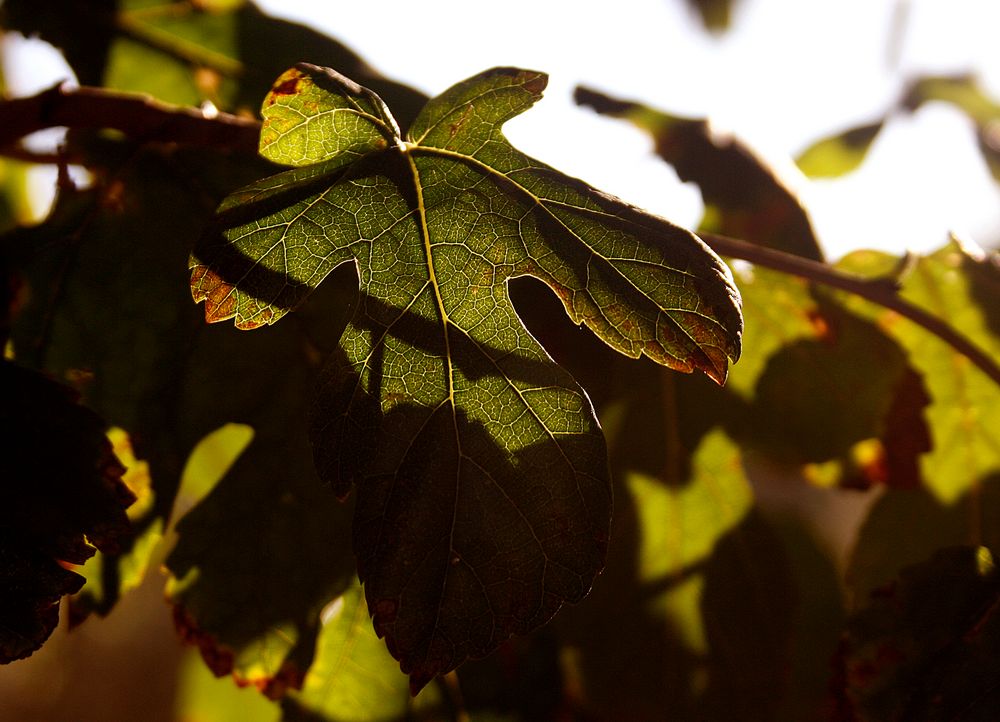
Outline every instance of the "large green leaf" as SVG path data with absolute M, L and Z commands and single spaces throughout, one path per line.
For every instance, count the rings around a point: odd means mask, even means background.
M 233 194 L 221 208 L 221 235 L 209 235 L 196 251 L 191 286 L 211 321 L 233 317 L 242 329 L 274 322 L 297 305 L 336 267 L 349 262 L 357 267 L 363 299 L 327 369 L 314 416 L 314 447 L 319 471 L 341 495 L 359 486 L 353 543 L 376 627 L 417 687 L 469 657 L 484 656 L 512 633 L 523 633 L 547 621 L 563 602 L 582 599 L 603 562 L 611 510 L 604 443 L 585 394 L 524 329 L 507 296 L 506 280 L 532 274 L 555 290 L 572 319 L 593 329 L 610 346 L 633 357 L 643 354 L 681 371 L 702 370 L 721 383 L 730 358 L 738 357 L 741 326 L 738 297 L 726 267 L 692 234 L 611 198 L 516 151 L 501 134 L 501 124 L 538 100 L 547 80 L 541 73 L 497 68 L 460 83 L 426 104 L 404 140 L 379 97 L 332 71 L 302 64 L 280 78 L 265 101 L 261 151 L 268 159 L 297 167 Z

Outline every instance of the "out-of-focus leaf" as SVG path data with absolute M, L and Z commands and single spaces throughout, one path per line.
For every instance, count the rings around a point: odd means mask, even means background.
M 525 637 L 516 637 L 509 640 L 494 654 L 484 659 L 469 661 L 456 672 L 463 705 L 471 720 L 475 722 L 492 720 L 512 722 L 559 719 L 564 709 L 564 688 L 566 684 L 560 664 L 560 649 L 557 638 L 550 627 Z
M 823 718 L 819 712 L 829 707 L 830 660 L 837 647 L 845 619 L 841 576 L 828 550 L 800 520 L 788 515 L 776 515 L 768 520 L 779 539 L 783 552 L 787 557 L 794 590 L 794 612 L 792 616 L 785 693 L 779 703 L 774 719 L 789 722 Z
M 705 206 L 705 215 L 700 226 L 704 230 L 752 241 L 758 244 L 817 260 L 823 257 L 805 209 L 791 190 L 752 150 L 736 138 L 714 132 L 708 120 L 683 118 L 665 113 L 634 102 L 619 100 L 590 89 L 577 87 L 574 97 L 578 104 L 590 107 L 600 114 L 624 118 L 652 136 L 657 154 L 673 167 L 682 180 L 695 182 L 700 188 Z
M 116 34 L 110 46 L 103 84 L 112 89 L 135 92 L 148 92 L 165 101 L 182 105 L 197 105 L 206 99 L 221 108 L 232 109 L 237 91 L 235 78 L 246 72 L 238 57 L 237 17 L 235 12 L 204 12 L 191 2 L 135 0 L 119 0 L 114 19 Z
M 890 490 L 880 497 L 864 521 L 851 554 L 846 580 L 854 607 L 861 607 L 875 590 L 889 583 L 905 567 L 919 563 L 930 557 L 937 549 L 969 543 L 975 540 L 991 548 L 1000 548 L 1000 473 L 976 481 L 970 492 L 944 505 L 926 490 Z
M 610 508 L 604 444 L 585 394 L 525 330 L 508 299 L 505 281 L 515 275 L 535 275 L 556 291 L 574 322 L 589 325 L 607 344 L 633 357 L 643 354 L 680 370 L 702 369 L 719 382 L 725 378 L 728 357 L 738 357 L 740 320 L 737 295 L 723 263 L 692 235 L 565 176 L 517 152 L 500 133 L 503 122 L 531 106 L 541 96 L 545 75 L 516 69 L 494 69 L 460 83 L 426 104 L 404 140 L 379 96 L 332 71 L 302 64 L 281 76 L 265 101 L 261 148 L 266 158 L 296 167 L 232 195 L 221 208 L 222 237 L 210 236 L 196 251 L 191 288 L 211 321 L 231 318 L 243 329 L 274 322 L 297 304 L 340 264 L 358 265 L 363 301 L 326 373 L 313 424 L 317 466 L 341 496 L 358 486 L 354 544 L 375 626 L 417 688 L 471 656 L 483 656 L 513 633 L 524 633 L 547 621 L 564 602 L 582 599 L 603 562 Z
M 282 703 L 285 721 L 326 719 L 330 722 L 389 722 L 403 719 L 411 703 L 408 680 L 373 630 L 361 586 L 355 583 L 325 609 L 316 659 L 305 678 L 301 691 L 290 694 Z
M 953 76 L 930 76 L 918 78 L 909 85 L 902 101 L 902 106 L 912 112 L 929 102 L 945 102 L 956 106 L 964 112 L 980 127 L 1000 119 L 1000 104 L 991 99 L 972 75 L 955 75 Z
M 251 2 L 228 0 L 197 1 L 183 0 L 61 0 L 39 4 L 22 0 L 9 0 L 3 4 L 3 23 L 10 28 L 38 35 L 60 48 L 82 84 L 107 86 L 116 90 L 149 93 L 164 101 L 185 105 L 197 105 L 206 100 L 225 110 L 255 110 L 275 77 L 292 65 L 303 60 L 326 63 L 367 84 L 392 103 L 398 121 L 406 127 L 426 99 L 420 92 L 382 77 L 346 46 L 305 26 L 265 15 Z
M 706 29 L 716 33 L 724 31 L 729 28 L 735 0 L 686 0 L 687 5 L 698 14 Z
M 987 547 L 954 547 L 939 551 L 930 559 L 904 570 L 897 581 L 873 594 L 870 604 L 851 618 L 839 654 L 840 671 L 836 679 L 840 696 L 840 718 L 866 720 L 992 720 L 1000 703 L 1000 689 L 995 682 L 1000 672 L 1000 578 Z
M 0 664 L 29 656 L 49 637 L 58 620 L 58 606 L 61 596 L 78 591 L 84 579 L 62 565 L 83 564 L 98 548 L 113 553 L 130 532 L 125 509 L 136 498 L 120 480 L 124 471 L 104 433 L 104 423 L 95 413 L 76 403 L 76 394 L 70 389 L 4 360 L 0 362 L 0 387 L 4 401 L 0 409 L 0 425 L 5 430 L 4 447 L 0 462 L 0 580 L 4 590 L 0 604 Z
M 756 511 L 737 449 L 721 430 L 707 428 L 700 416 L 715 417 L 725 405 L 724 392 L 694 378 L 680 377 L 650 364 L 622 361 L 608 370 L 622 388 L 600 412 L 609 441 L 616 489 L 616 515 L 608 566 L 586 603 L 565 612 L 555 625 L 564 644 L 568 692 L 584 719 L 703 720 L 729 719 L 735 706 L 755 718 L 766 719 L 778 707 L 784 682 L 794 595 L 781 546 Z
M 61 50 L 80 83 L 87 85 L 101 85 L 109 49 L 114 33 L 114 18 L 118 2 L 114 0 L 48 0 L 42 3 L 31 0 L 5 0 L 0 7 L 0 23 L 5 29 L 16 30 L 27 36 L 38 36 Z
M 210 152 L 175 149 L 143 150 L 125 145 L 104 151 L 94 191 L 63 194 L 52 217 L 44 225 L 7 236 L 6 248 L 18 251 L 18 264 L 29 285 L 31 302 L 16 319 L 14 343 L 18 359 L 78 381 L 88 403 L 132 436 L 138 457 L 148 461 L 156 498 L 142 529 L 162 527 L 172 508 L 185 461 L 205 435 L 231 422 L 252 426 L 255 438 L 242 457 L 178 529 L 179 537 L 169 564 L 186 584 L 176 590 L 177 617 L 187 635 L 197 641 L 217 672 L 229 672 L 276 693 L 284 683 L 299 681 L 312 654 L 319 609 L 346 586 L 352 567 L 346 513 L 315 476 L 306 432 L 309 398 L 324 350 L 314 345 L 351 307 L 354 291 L 334 281 L 295 322 L 251 336 L 221 327 L 206 327 L 187 287 L 187 256 L 222 195 L 260 175 L 261 163 Z M 121 563 L 103 563 L 102 612 L 117 598 L 124 575 Z M 131 549 L 128 563 L 148 563 L 149 549 Z M 323 317 L 323 330 L 313 334 L 309 314 Z
M 1000 104 L 987 94 L 975 77 L 968 75 L 932 76 L 920 78 L 911 83 L 902 101 L 902 106 L 912 112 L 929 102 L 943 102 L 953 104 L 966 114 L 975 125 L 977 140 L 985 161 L 995 179 L 1000 182 Z
M 921 374 L 932 403 L 923 412 L 931 432 L 932 451 L 921 456 L 920 469 L 924 483 L 943 503 L 949 503 L 966 492 L 973 483 L 1000 468 L 1000 390 L 994 382 L 953 348 L 918 326 L 881 307 L 874 307 L 855 298 L 845 298 L 845 303 L 872 318 L 906 350 L 911 366 Z M 918 260 L 913 269 L 901 280 L 903 297 L 942 319 L 996 359 L 1000 360 L 1000 338 L 991 330 L 990 319 L 999 300 L 980 280 L 977 299 L 972 279 L 979 273 L 994 274 L 982 259 L 977 260 L 954 241 L 940 251 Z M 878 252 L 856 252 L 843 259 L 839 266 L 844 270 L 862 275 L 884 275 L 895 263 L 894 259 Z
M 795 464 L 834 459 L 862 440 L 881 436 L 892 405 L 895 391 L 905 371 L 906 358 L 901 348 L 870 322 L 823 302 L 816 307 L 814 321 L 823 325 L 817 339 L 800 339 L 784 347 L 771 356 L 756 385 L 749 432 L 773 457 Z
M 257 694 L 255 690 L 233 685 L 231 680 L 216 678 L 205 666 L 197 653 L 192 651 L 183 658 L 180 666 L 174 718 L 177 722 L 278 722 L 282 714 L 278 705 Z
M 232 673 L 238 681 L 253 684 L 274 699 L 290 688 L 299 688 L 313 658 L 321 608 L 342 591 L 355 572 L 350 553 L 350 509 L 339 504 L 311 473 L 303 419 L 286 418 L 288 433 L 263 429 L 221 482 L 177 524 L 178 542 L 166 563 L 173 577 L 167 593 L 175 605 L 175 619 L 183 638 L 198 645 L 215 674 Z M 305 398 L 310 388 L 306 385 L 293 391 Z
M 832 178 L 845 175 L 855 170 L 860 166 L 885 123 L 885 118 L 875 122 L 855 127 L 832 136 L 821 139 L 803 151 L 796 159 L 796 165 L 810 178 Z

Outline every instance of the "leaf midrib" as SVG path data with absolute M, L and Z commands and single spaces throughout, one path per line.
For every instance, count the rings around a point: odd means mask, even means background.
M 414 152 L 447 158 L 471 165 L 487 175 L 502 179 L 522 193 L 589 251 L 592 256 L 603 261 L 622 279 L 640 295 L 649 298 L 633 281 L 623 274 L 609 259 L 598 252 L 577 233 L 547 207 L 546 202 L 559 203 L 541 198 L 517 181 L 473 156 L 434 146 L 422 146 L 409 142 L 404 142 L 403 148 L 415 174 L 416 170 L 411 157 Z M 664 308 L 660 303 L 650 298 L 655 307 L 668 318 L 676 329 L 689 339 L 695 349 L 701 350 L 701 346 L 682 325 L 673 318 L 670 313 L 671 309 Z M 429 260 L 429 238 L 426 233 L 426 222 L 423 216 L 424 211 L 421 194 L 420 200 L 423 227 Z M 665 354 L 683 363 L 685 360 L 672 353 L 658 342 Z M 614 324 L 605 316 L 599 304 L 595 304 L 610 328 L 614 328 Z M 569 208 L 585 212 L 591 209 L 560 203 Z M 679 309 L 696 315 L 709 321 L 714 320 L 694 311 Z M 670 269 L 682 275 L 692 275 L 675 269 Z M 438 287 L 435 282 L 435 293 Z

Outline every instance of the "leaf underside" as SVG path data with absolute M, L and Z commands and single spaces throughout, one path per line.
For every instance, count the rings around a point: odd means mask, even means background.
M 720 384 L 739 352 L 742 323 L 737 292 L 725 265 L 694 235 L 566 176 L 516 151 L 501 134 L 502 123 L 533 105 L 547 82 L 541 73 L 500 67 L 466 80 L 428 102 L 403 138 L 379 97 L 333 71 L 302 64 L 280 77 L 264 103 L 261 153 L 292 169 L 234 193 L 220 208 L 217 228 L 200 242 L 192 261 L 192 291 L 211 321 L 233 318 L 241 329 L 273 323 L 295 307 L 337 266 L 351 262 L 357 269 L 361 293 L 358 307 L 324 376 L 313 413 L 312 438 L 318 471 L 341 497 L 357 486 L 354 546 L 374 625 L 417 689 L 467 658 L 485 656 L 511 634 L 528 632 L 547 621 L 565 601 L 581 600 L 604 563 L 611 504 L 605 444 L 586 394 L 525 329 L 508 298 L 507 280 L 530 274 L 554 289 L 574 323 L 585 324 L 612 348 L 632 357 L 645 355 L 677 371 L 703 370 Z

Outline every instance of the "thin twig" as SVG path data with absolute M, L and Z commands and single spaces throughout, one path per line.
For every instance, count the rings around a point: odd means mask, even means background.
M 115 129 L 138 141 L 179 143 L 212 147 L 253 154 L 257 154 L 260 126 L 258 121 L 223 113 L 207 113 L 197 109 L 166 104 L 144 95 L 125 94 L 92 87 L 70 88 L 62 83 L 33 96 L 0 102 L 0 148 L 6 148 L 31 133 L 53 127 Z
M 1000 365 L 988 354 L 944 321 L 901 297 L 895 282 L 885 279 L 866 279 L 841 272 L 826 264 L 729 237 L 699 232 L 699 236 L 717 253 L 799 277 L 854 294 L 893 311 L 915 323 L 940 339 L 965 356 L 999 386 L 1000 384 Z

